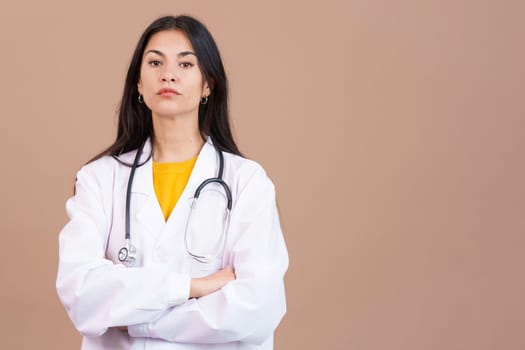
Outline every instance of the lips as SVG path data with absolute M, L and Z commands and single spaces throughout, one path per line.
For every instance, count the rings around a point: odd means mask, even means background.
M 161 96 L 173 96 L 182 95 L 177 90 L 169 88 L 162 88 L 164 89 L 160 89 L 157 94 Z

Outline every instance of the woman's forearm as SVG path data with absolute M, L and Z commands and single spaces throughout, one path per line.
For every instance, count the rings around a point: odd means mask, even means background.
M 220 289 L 227 283 L 235 279 L 235 275 L 234 271 L 232 267 L 227 267 L 225 268 L 205 277 L 197 278 L 192 278 L 190 285 L 190 292 L 189 294 L 190 298 L 197 298 L 205 296 L 210 294 Z

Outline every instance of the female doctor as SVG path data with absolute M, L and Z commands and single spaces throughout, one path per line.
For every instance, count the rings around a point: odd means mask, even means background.
M 283 278 L 288 266 L 288 256 L 280 227 L 273 185 L 259 164 L 242 157 L 232 137 L 229 124 L 227 82 L 219 52 L 211 35 L 201 23 L 187 16 L 157 18 L 144 32 L 138 43 L 129 67 L 120 108 L 116 142 L 78 171 L 74 195 L 66 204 L 69 221 L 59 235 L 58 294 L 70 318 L 83 337 L 82 349 L 273 349 L 273 332 L 286 312 Z

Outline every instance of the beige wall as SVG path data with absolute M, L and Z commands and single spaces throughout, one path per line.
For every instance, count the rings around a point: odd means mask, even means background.
M 76 349 L 81 341 L 59 302 L 54 289 L 57 260 L 57 234 L 66 221 L 64 204 L 72 190 L 74 174 L 84 162 L 112 140 L 115 130 L 115 110 L 135 41 L 148 23 L 159 15 L 189 13 L 203 20 L 217 39 L 231 80 L 232 108 L 236 135 L 243 152 L 262 163 L 276 184 L 291 264 L 287 277 L 288 313 L 276 334 L 276 349 L 507 349 L 525 349 L 524 261 L 525 235 L 525 113 L 524 98 L 525 78 L 524 1 L 357 0 L 353 1 L 150 1 L 52 2 L 0 4 L 0 90 L 2 127 L 2 252 L 0 302 L 0 349 Z

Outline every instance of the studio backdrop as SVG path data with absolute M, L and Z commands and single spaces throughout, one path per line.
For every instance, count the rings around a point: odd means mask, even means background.
M 53 0 L 37 2 L 3 2 L 0 6 L 0 89 L 2 130 L 1 273 L 0 349 L 78 349 L 81 340 L 54 291 L 58 257 L 58 234 L 66 222 L 65 201 L 72 195 L 76 171 L 113 140 L 116 132 L 116 111 L 132 51 L 140 34 L 153 19 L 166 14 L 190 14 L 204 21 L 218 42 L 230 82 L 234 132 L 242 153 L 262 164 L 275 184 L 282 224 L 291 262 L 286 278 L 288 312 L 276 332 L 275 349 L 517 350 L 525 348 L 524 262 L 525 232 L 525 103 L 524 1 L 415 0 L 295 1 L 101 1 L 79 2 Z

